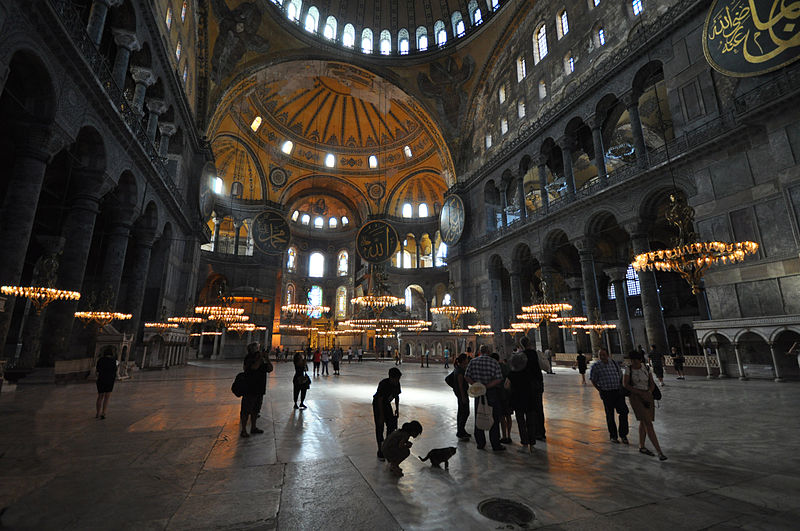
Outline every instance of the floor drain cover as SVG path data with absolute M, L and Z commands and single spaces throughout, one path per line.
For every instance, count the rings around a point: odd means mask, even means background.
M 532 510 L 520 503 L 511 500 L 498 498 L 494 498 L 485 500 L 478 505 L 478 509 L 481 514 L 490 519 L 500 522 L 514 524 L 521 527 L 525 527 L 533 521 L 535 516 Z

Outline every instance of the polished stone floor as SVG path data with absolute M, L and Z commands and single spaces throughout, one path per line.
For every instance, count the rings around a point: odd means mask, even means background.
M 538 444 L 532 456 L 517 444 L 502 454 L 477 450 L 473 443 L 458 443 L 454 436 L 455 398 L 442 381 L 447 372 L 440 366 L 422 369 L 413 364 L 403 365 L 401 422 L 417 418 L 425 428 L 411 452 L 424 455 L 431 447 L 458 446 L 448 472 L 411 458 L 404 463 L 405 476 L 397 479 L 376 459 L 370 396 L 392 363 L 344 364 L 341 376 L 316 378 L 308 395 L 309 409 L 301 413 L 291 408 L 291 366 L 279 363 L 271 376 L 260 423 L 266 434 L 243 440 L 238 437 L 238 402 L 229 389 L 238 364 L 218 362 L 136 374 L 133 380 L 116 383 L 107 420 L 94 420 L 95 385 L 19 385 L 16 392 L 0 394 L 0 508 L 6 507 L 1 524 L 11 529 L 514 529 L 481 516 L 476 507 L 482 501 L 496 496 L 522 502 L 536 513 L 531 527 L 574 529 L 796 529 L 800 513 L 800 458 L 798 452 L 800 384 L 706 379 L 669 380 L 655 423 L 668 462 L 638 454 L 634 436 L 630 447 L 609 443 L 599 396 L 590 386 L 580 386 L 576 372 L 563 368 L 546 377 L 547 442 Z

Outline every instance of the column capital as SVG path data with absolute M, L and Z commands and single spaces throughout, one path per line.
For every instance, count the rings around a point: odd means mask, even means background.
M 633 107 L 638 107 L 639 100 L 640 94 L 631 90 L 622 95 L 619 99 L 625 106 L 628 110 Z
M 164 122 L 160 122 L 158 126 L 160 134 L 164 137 L 171 137 L 177 132 L 177 128 L 174 123 Z
M 155 230 L 151 228 L 147 228 L 137 227 L 132 231 L 134 236 L 136 245 L 140 247 L 151 248 L 154 243 L 156 235 Z
M 116 45 L 131 51 L 137 51 L 141 49 L 141 45 L 135 33 L 130 31 L 114 28 L 112 31 Z
M 47 163 L 62 149 L 73 141 L 64 132 L 57 128 L 48 125 L 31 123 L 22 121 L 17 121 L 14 125 L 27 132 L 14 147 L 18 155 L 19 154 L 37 159 Z
M 592 129 L 601 129 L 603 122 L 603 118 L 596 114 L 592 114 L 586 118 L 585 123 Z
M 157 115 L 161 115 L 166 112 L 168 107 L 164 101 L 159 99 L 149 99 L 147 102 L 147 109 L 152 113 Z
M 569 135 L 564 135 L 557 140 L 557 144 L 564 150 L 573 150 L 576 146 L 576 142 L 575 138 Z
M 244 221 L 245 220 L 239 219 L 234 219 L 233 224 L 236 229 L 238 229 L 243 225 Z
M 588 254 L 590 258 L 593 252 L 594 246 L 594 240 L 589 237 L 582 237 L 574 240 L 570 242 L 578 251 L 582 259 L 584 254 Z
M 619 266 L 607 266 L 602 269 L 609 277 L 613 283 L 622 282 L 626 280 L 628 268 L 625 266 L 617 265 Z
M 156 83 L 157 79 L 154 73 L 151 69 L 143 67 L 137 66 L 131 66 L 129 70 L 133 79 L 135 83 L 145 85 L 146 87 L 150 87 Z
M 582 277 L 571 277 L 565 278 L 565 282 L 571 290 L 578 290 L 583 289 L 583 281 Z
M 537 154 L 539 155 L 534 155 L 531 160 L 533 164 L 537 166 L 541 166 L 545 165 L 547 161 L 547 157 L 546 157 L 542 154 Z

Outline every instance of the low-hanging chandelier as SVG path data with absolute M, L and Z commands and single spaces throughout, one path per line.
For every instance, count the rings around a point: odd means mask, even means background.
M 40 314 L 45 307 L 52 302 L 62 300 L 78 301 L 82 295 L 76 291 L 62 290 L 49 287 L 40 287 L 32 286 L 28 287 L 18 286 L 1 286 L 0 291 L 3 295 L 18 297 L 23 297 L 31 300 L 37 314 Z
M 99 327 L 101 328 L 109 324 L 115 320 L 128 320 L 132 319 L 132 314 L 108 311 L 80 311 L 73 313 L 75 317 L 83 321 L 87 324 L 93 322 Z

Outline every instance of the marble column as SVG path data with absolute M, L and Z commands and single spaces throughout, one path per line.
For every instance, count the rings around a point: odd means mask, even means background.
M 148 88 L 156 83 L 157 79 L 152 70 L 143 67 L 133 66 L 130 70 L 132 78 L 135 82 L 135 86 L 133 98 L 131 105 L 140 115 L 143 115 L 146 92 Z
M 147 137 L 151 142 L 155 142 L 155 137 L 160 116 L 166 112 L 167 106 L 163 100 L 153 99 L 147 100 L 147 108 L 149 112 L 147 127 Z
M 558 145 L 561 147 L 562 155 L 563 168 L 568 194 L 575 195 L 576 189 L 574 178 L 572 160 L 572 155 L 575 148 L 575 142 L 573 138 L 568 136 L 564 136 L 559 139 Z
M 158 123 L 158 129 L 161 135 L 159 146 L 159 154 L 162 158 L 166 158 L 168 155 L 169 146 L 171 138 L 177 131 L 177 127 L 171 123 Z
M 541 192 L 542 205 L 545 211 L 547 211 L 549 204 L 549 195 L 547 189 L 548 181 L 546 165 L 546 162 L 544 158 L 540 156 L 535 162 L 537 164 L 540 190 Z
M 596 323 L 600 310 L 595 268 L 592 250 L 588 243 L 583 243 L 583 249 L 579 248 L 579 253 L 583 286 L 584 298 L 586 307 L 588 322 L 593 324 Z M 592 352 L 595 353 L 602 347 L 601 335 L 593 331 L 589 333 Z
M 573 306 L 572 313 L 573 316 L 585 316 L 581 291 L 583 287 L 583 279 L 580 277 L 570 277 L 564 280 L 569 288 L 569 303 Z M 577 349 L 586 354 L 591 351 L 591 345 L 586 331 L 581 329 L 576 329 L 575 339 Z
M 505 182 L 501 189 L 501 214 L 502 224 L 504 228 L 508 225 L 507 210 L 508 204 L 507 195 L 507 191 L 508 187 Z
M 19 285 L 26 255 L 33 228 L 37 205 L 43 182 L 47 165 L 51 158 L 65 143 L 65 139 L 48 127 L 29 124 L 11 125 L 20 132 L 20 138 L 14 147 L 15 155 L 13 164 L 4 175 L 8 184 L 0 213 L 0 247 L 3 251 L 0 263 L 0 285 Z M 5 302 L 6 311 L 0 312 L 0 352 L 4 349 L 15 299 L 9 296 Z M 11 354 L 10 350 L 1 356 L 8 358 Z
M 243 222 L 240 220 L 234 220 L 234 256 L 239 254 L 240 230 Z
M 69 211 L 62 224 L 62 235 L 67 239 L 60 261 L 57 285 L 60 289 L 82 291 L 84 278 L 101 197 L 102 184 L 105 177 L 104 171 L 83 169 L 73 171 L 73 179 L 82 184 L 82 189 L 71 198 Z M 70 352 L 70 342 L 74 320 L 74 313 L 78 307 L 78 301 L 65 301 L 48 310 L 46 322 L 47 335 L 43 340 L 44 355 L 50 360 L 59 359 L 72 359 L 76 356 L 84 358 L 84 353 L 74 354 Z
M 549 321 L 545 321 L 545 325 L 547 330 L 548 344 L 549 348 L 555 353 L 564 351 L 563 337 L 557 323 L 553 323 Z M 548 302 L 556 302 L 555 297 L 554 277 L 556 273 L 556 268 L 551 265 L 544 265 L 541 267 L 542 279 L 546 285 L 545 296 Z
M 517 181 L 517 195 L 519 200 L 520 216 L 521 220 L 527 220 L 527 207 L 524 190 L 524 175 L 521 175 Z
M 639 103 L 639 95 L 632 92 L 629 92 L 623 96 L 622 100 L 628 112 L 634 143 L 637 165 L 641 168 L 647 167 L 647 155 L 644 135 L 638 107 Z
M 219 246 L 220 227 L 222 219 L 217 216 L 213 217 L 214 229 L 212 245 L 212 249 L 215 253 L 219 251 L 218 245 Z
M 91 40 L 96 46 L 100 45 L 109 8 L 119 6 L 123 0 L 95 0 L 92 4 L 86 30 Z
M 615 293 L 615 299 L 618 321 L 618 329 L 622 352 L 625 355 L 633 351 L 634 347 L 632 334 L 630 324 L 627 299 L 627 266 L 619 266 L 617 267 L 606 267 L 604 270 L 611 280 L 612 285 Z
M 587 119 L 587 124 L 591 129 L 592 133 L 594 156 L 594 162 L 600 178 L 606 178 L 607 174 L 605 154 L 605 150 L 602 137 L 602 118 L 595 115 Z
M 141 313 L 146 286 L 155 234 L 154 230 L 140 229 L 135 231 L 133 240 L 134 250 L 127 300 L 125 311 L 132 314 L 132 319 L 128 321 L 126 325 L 128 333 L 133 335 L 134 341 L 138 341 L 138 334 L 141 321 Z
M 520 314 L 523 311 L 521 309 L 524 303 L 522 295 L 522 288 L 521 275 L 519 271 L 510 271 L 510 283 L 512 303 L 513 313 L 511 320 L 516 320 L 516 315 Z
M 770 341 L 769 345 L 775 373 L 774 381 L 779 382 L 783 381 L 783 380 L 780 374 L 779 367 L 775 350 L 774 343 Z
M 131 55 L 133 51 L 137 51 L 141 49 L 141 45 L 138 40 L 135 33 L 118 29 L 113 29 L 114 40 L 117 48 L 112 71 L 112 77 L 120 89 L 123 89 L 125 85 L 125 78 L 127 74 Z
M 132 214 L 131 211 L 120 210 L 115 213 L 106 236 L 106 248 L 103 260 L 102 280 L 103 288 L 109 288 L 111 308 L 116 309 L 120 285 L 129 244 Z
M 646 331 L 649 344 L 655 345 L 659 352 L 666 355 L 670 352 L 656 278 L 653 271 L 637 271 L 640 284 L 642 308 Z M 632 233 L 631 240 L 634 255 L 650 251 L 649 239 L 647 233 L 628 231 Z
M 734 345 L 735 356 L 739 374 L 739 380 L 749 380 L 744 371 L 742 362 L 741 361 L 741 357 L 739 349 L 739 344 L 737 341 Z

